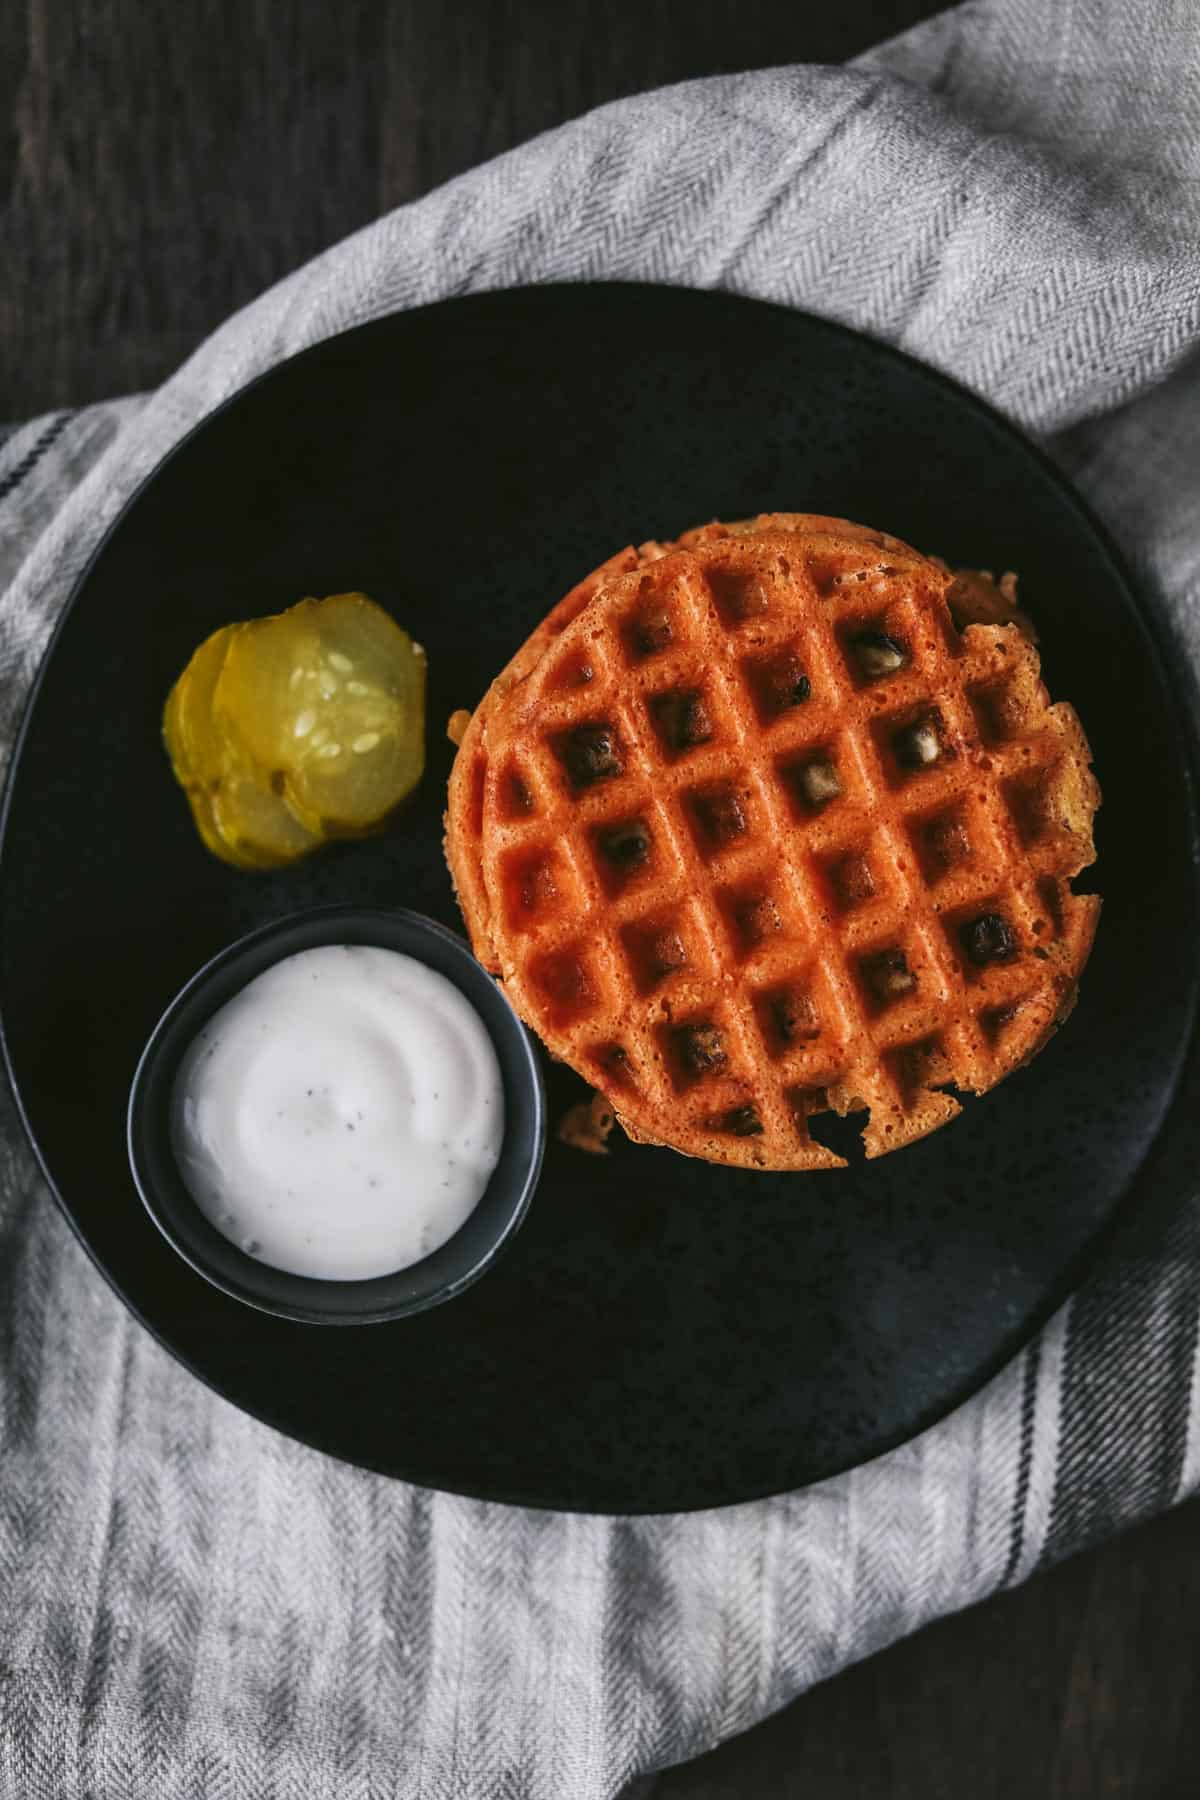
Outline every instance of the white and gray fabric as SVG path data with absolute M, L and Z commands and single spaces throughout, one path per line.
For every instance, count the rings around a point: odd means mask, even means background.
M 171 1800 L 223 1795 L 452 1800 L 602 1800 L 635 1776 L 698 1753 L 855 1659 L 1189 1493 L 1200 1484 L 1200 1204 L 1140 1221 L 1035 1344 L 960 1412 L 898 1452 L 802 1493 L 705 1514 L 627 1520 L 522 1511 L 415 1489 L 340 1465 L 273 1433 L 200 1387 L 135 1324 L 87 1261 L 44 1189 L 5 1097 L 0 1176 L 0 1796 Z M 887 338 L 976 388 L 1050 447 L 1114 529 L 1168 630 L 1200 660 L 1200 15 L 1193 0 L 974 0 L 844 69 L 790 68 L 692 83 L 607 107 L 482 168 L 338 245 L 231 320 L 158 393 L 31 422 L 0 443 L 0 735 L 7 754 L 22 699 L 58 612 L 96 539 L 163 451 L 219 401 L 277 359 L 348 325 L 441 296 L 548 279 L 616 278 L 718 287 L 805 307 Z

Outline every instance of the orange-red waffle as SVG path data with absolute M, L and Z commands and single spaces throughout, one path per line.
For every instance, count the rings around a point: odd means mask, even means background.
M 933 1130 L 960 1110 L 948 1086 L 983 1093 L 1038 1050 L 1068 1009 L 1094 933 L 1098 900 L 1070 893 L 1070 879 L 1092 860 L 1091 821 L 1098 799 L 1083 731 L 1071 707 L 1049 704 L 1032 644 L 1015 626 L 971 625 L 960 636 L 947 608 L 950 574 L 884 534 L 784 516 L 688 534 L 688 547 L 599 573 L 564 629 L 524 648 L 506 686 L 493 688 L 472 757 L 458 759 L 471 804 L 451 802 L 447 849 L 477 952 L 502 974 L 512 1003 L 550 1048 L 606 1094 L 630 1135 L 712 1160 L 763 1168 L 816 1168 L 841 1160 L 809 1134 L 813 1113 L 867 1110 L 866 1151 L 876 1156 Z

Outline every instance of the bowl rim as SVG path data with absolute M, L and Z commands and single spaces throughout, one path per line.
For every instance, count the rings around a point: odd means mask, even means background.
M 296 1323 L 353 1326 L 397 1320 L 424 1312 L 462 1294 L 492 1266 L 524 1221 L 540 1178 L 547 1136 L 547 1107 L 544 1078 L 535 1043 L 500 987 L 476 959 L 466 939 L 427 915 L 406 907 L 362 907 L 349 903 L 332 903 L 287 913 L 240 936 L 210 956 L 171 997 L 148 1036 L 131 1077 L 125 1117 L 125 1143 L 130 1174 L 139 1197 L 156 1228 L 185 1263 L 218 1290 L 253 1309 Z M 242 1279 L 235 1279 L 210 1262 L 175 1222 L 173 1204 L 162 1196 L 142 1148 L 153 1126 L 148 1087 L 163 1055 L 174 1050 L 173 1035 L 181 1018 L 202 994 L 275 939 L 306 928 L 319 932 L 312 942 L 293 945 L 246 976 L 243 987 L 291 954 L 341 942 L 338 925 L 366 931 L 377 923 L 381 936 L 359 936 L 356 942 L 409 955 L 451 980 L 472 1006 L 494 1046 L 504 1082 L 523 1086 L 530 1105 L 529 1152 L 520 1157 L 513 1201 L 501 1210 L 498 1231 L 464 1269 L 444 1282 L 415 1295 L 387 1298 L 383 1291 L 421 1267 L 421 1262 L 375 1277 L 346 1280 L 298 1275 L 257 1261 L 218 1233 Z M 387 943 L 382 931 L 399 925 L 415 937 L 438 940 L 452 963 L 468 975 L 464 984 L 414 950 Z M 469 989 L 469 983 L 486 984 L 511 1023 L 511 1035 L 505 1042 Z M 263 1275 L 274 1287 L 282 1282 L 294 1289 L 296 1299 L 279 1299 L 263 1291 Z M 487 1188 L 462 1225 L 432 1256 L 442 1254 L 475 1217 L 488 1193 Z M 179 1175 L 179 1190 L 204 1226 L 215 1233 Z M 195 1029 L 241 989 L 222 994 Z M 361 1303 L 354 1309 L 329 1304 L 340 1293 Z M 511 1130 L 511 1107 L 506 1108 L 505 1139 Z M 378 1290 L 377 1303 L 368 1302 L 371 1289 Z

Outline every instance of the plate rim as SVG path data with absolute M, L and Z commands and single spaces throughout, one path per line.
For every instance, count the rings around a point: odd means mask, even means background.
M 850 341 L 940 387 L 979 415 L 1035 463 L 1098 546 L 1123 594 L 1146 655 L 1166 696 L 1169 725 L 1184 753 L 1180 773 L 1192 847 L 1200 847 L 1200 720 L 1186 702 L 1200 684 L 1190 658 L 1165 655 L 1174 627 L 1158 605 L 1148 602 L 1112 532 L 1072 480 L 1034 438 L 982 396 L 949 374 L 871 333 L 798 307 L 722 289 L 636 281 L 567 281 L 480 289 L 388 312 L 320 338 L 274 363 L 228 394 L 186 431 L 138 482 L 105 529 L 75 577 L 43 650 L 21 710 L 0 795 L 0 913 L 3 909 L 7 839 L 13 797 L 39 697 L 62 636 L 111 541 L 168 466 L 216 421 L 262 384 L 290 378 L 297 366 L 330 354 L 333 347 L 403 329 L 403 322 L 445 311 L 546 305 L 616 293 L 626 298 L 660 296 L 685 305 L 762 308 L 842 341 Z M 1200 1000 L 1193 982 L 1182 1057 L 1161 1124 L 1131 1182 L 1028 1315 L 1001 1338 L 998 1348 L 951 1389 L 894 1431 L 881 1433 L 850 1461 L 835 1457 L 797 1486 L 752 1487 L 734 1497 L 646 1509 L 633 1505 L 603 1508 L 462 1483 L 452 1486 L 419 1471 L 401 1474 L 366 1457 L 345 1458 L 222 1387 L 150 1322 L 105 1266 L 59 1189 L 31 1123 L 16 1076 L 0 985 L 0 1060 L 21 1128 L 55 1204 L 91 1263 L 127 1311 L 167 1354 L 210 1391 L 260 1423 L 340 1463 L 408 1484 L 502 1505 L 599 1517 L 664 1517 L 724 1509 L 801 1491 L 859 1468 L 918 1438 L 980 1393 L 1033 1341 L 1131 1220 L 1146 1175 L 1178 1132 L 1181 1103 L 1200 1077 Z M 1200 908 L 1200 874 L 1192 874 L 1192 892 Z

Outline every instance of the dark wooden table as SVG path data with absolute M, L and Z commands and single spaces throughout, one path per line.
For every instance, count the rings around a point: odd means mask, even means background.
M 391 0 L 11 0 L 0 12 L 0 421 L 154 384 L 233 309 L 328 243 L 467 166 L 604 100 L 688 76 L 796 60 L 836 62 L 937 9 L 926 0 L 669 0 L 622 6 L 618 0 Z M 804 1697 L 778 1718 L 654 1784 L 660 1800 L 1142 1800 L 1200 1795 L 1200 1733 L 1192 1700 L 1200 1675 L 1200 1507 L 1193 1506 L 923 1634 Z

